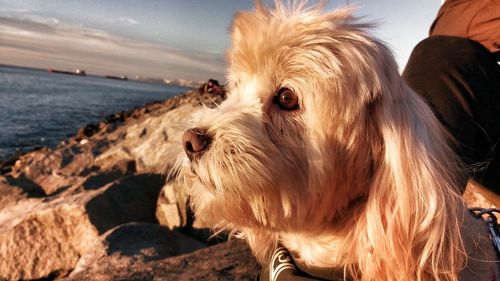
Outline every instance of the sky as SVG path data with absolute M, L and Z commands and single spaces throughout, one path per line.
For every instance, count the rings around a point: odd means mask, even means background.
M 137 76 L 155 78 L 201 80 L 212 78 L 224 81 L 226 64 L 224 53 L 230 46 L 229 28 L 235 11 L 254 9 L 254 0 L 49 0 L 0 0 L 0 64 L 67 70 L 84 69 L 88 73 L 100 75 L 126 75 L 133 78 Z M 330 0 L 325 9 L 343 6 L 347 3 L 358 6 L 355 15 L 379 25 L 372 33 L 387 43 L 393 50 L 399 66 L 403 69 L 413 47 L 427 35 L 428 29 L 439 8 L 441 0 L 354 0 L 342 1 Z M 264 4 L 272 0 L 263 0 Z

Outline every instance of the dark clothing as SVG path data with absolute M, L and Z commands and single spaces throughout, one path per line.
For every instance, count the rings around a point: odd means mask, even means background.
M 491 53 L 479 43 L 468 39 L 448 36 L 431 36 L 418 44 L 414 49 L 403 73 L 403 77 L 411 88 L 426 99 L 440 120 L 458 142 L 455 149 L 458 154 L 469 168 L 470 175 L 483 185 L 496 193 L 500 195 L 500 67 Z
M 479 42 L 491 52 L 500 52 L 500 0 L 447 0 L 441 7 L 430 29 L 430 35 L 444 35 L 461 37 L 470 39 Z
M 415 91 L 426 99 L 440 120 L 458 142 L 454 149 L 469 169 L 469 175 L 494 192 L 500 195 L 500 67 L 497 62 L 500 58 L 500 0 L 447 0 L 441 7 L 430 29 L 430 37 L 424 40 L 415 47 L 402 76 Z

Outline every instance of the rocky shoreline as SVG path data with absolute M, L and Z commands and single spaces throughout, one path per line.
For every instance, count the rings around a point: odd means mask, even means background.
M 164 175 L 181 149 L 180 141 L 191 115 L 203 105 L 211 107 L 222 102 L 224 95 L 219 93 L 202 93 L 191 91 L 161 102 L 150 103 L 130 111 L 113 114 L 98 123 L 88 125 L 80 129 L 76 135 L 53 149 L 43 148 L 17 156 L 0 164 L 0 280 L 254 280 L 260 268 L 244 242 L 236 239 L 221 243 L 227 237 L 220 237 L 209 240 L 211 223 L 200 217 L 194 217 L 187 204 L 188 197 L 183 187 L 173 179 L 168 182 Z M 463 194 L 469 206 L 495 207 L 500 205 L 500 201 L 472 180 Z
M 253 280 L 260 269 L 244 242 L 238 240 L 216 244 L 226 238 L 208 241 L 210 224 L 201 218 L 194 218 L 186 204 L 188 199 L 184 189 L 173 180 L 166 182 L 164 174 L 181 148 L 180 140 L 191 114 L 203 104 L 210 107 L 221 102 L 224 95 L 206 93 L 189 92 L 161 102 L 154 102 L 128 112 L 120 112 L 109 116 L 99 123 L 90 124 L 79 130 L 78 134 L 54 149 L 42 148 L 13 158 L 0 164 L 0 280 L 232 280 Z

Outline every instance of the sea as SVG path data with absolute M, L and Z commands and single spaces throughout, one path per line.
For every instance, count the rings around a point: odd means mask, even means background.
M 129 110 L 153 101 L 160 101 L 187 91 L 189 88 L 158 83 L 153 83 L 129 80 L 127 81 L 107 79 L 103 77 L 91 76 L 81 76 L 53 73 L 43 70 L 6 66 L 0 66 L 0 161 L 5 160 L 15 154 L 29 151 L 42 146 L 54 147 L 60 142 L 74 136 L 79 128 L 89 123 L 99 121 L 108 115 L 124 110 Z

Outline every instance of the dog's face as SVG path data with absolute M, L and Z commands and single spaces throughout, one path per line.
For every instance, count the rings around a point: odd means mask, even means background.
M 196 213 L 218 222 L 224 227 L 240 230 L 259 260 L 265 261 L 277 242 L 287 243 L 302 254 L 307 263 L 358 265 L 352 272 L 358 272 L 368 280 L 405 280 L 410 276 L 433 276 L 437 280 L 456 280 L 457 268 L 463 268 L 463 252 L 460 228 L 464 206 L 456 191 L 459 167 L 442 129 L 428 105 L 405 84 L 398 73 L 394 58 L 385 46 L 366 34 L 366 26 L 352 21 L 349 9 L 323 13 L 320 8 L 303 8 L 304 0 L 289 8 L 279 3 L 273 11 L 257 8 L 257 12 L 237 14 L 232 26 L 232 49 L 228 52 L 229 69 L 228 74 L 229 88 L 228 99 L 216 109 L 205 109 L 196 116 L 193 126 L 183 136 L 185 155 L 181 162 L 181 175 L 189 180 L 191 199 Z M 331 258 L 334 251 L 338 259 Z
M 371 118 L 371 104 L 376 101 L 381 90 L 379 74 L 385 70 L 377 59 L 384 60 L 389 54 L 382 45 L 369 39 L 356 24 L 349 24 L 350 12 L 345 10 L 323 15 L 319 11 L 297 14 L 291 11 L 239 13 L 234 21 L 232 31 L 233 46 L 229 53 L 229 97 L 218 109 L 205 109 L 197 117 L 193 128 L 184 135 L 183 144 L 190 161 L 186 159 L 184 172 L 188 173 L 195 181 L 192 191 L 195 210 L 205 215 L 209 213 L 239 227 L 265 227 L 278 230 L 314 228 L 338 218 L 347 205 L 366 193 L 379 137 Z

